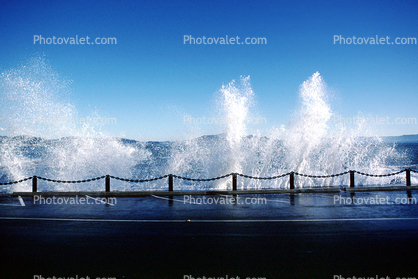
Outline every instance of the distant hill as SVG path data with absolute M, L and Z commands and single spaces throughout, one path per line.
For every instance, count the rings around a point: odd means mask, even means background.
M 381 137 L 383 141 L 388 142 L 413 142 L 418 143 L 418 135 L 404 135 L 400 136 L 391 136 Z
M 21 136 L 15 136 L 11 137 L 7 136 L 0 136 L 0 143 L 12 140 L 24 144 L 33 145 L 46 144 L 44 143 L 55 144 L 64 143 L 76 137 L 65 137 L 57 139 L 44 139 L 40 137 L 35 137 L 23 135 Z M 391 136 L 382 136 L 380 137 L 384 142 L 391 143 L 395 142 L 400 143 L 418 143 L 418 134 L 413 135 Z M 174 142 L 168 141 L 149 141 L 143 142 L 135 140 L 123 138 L 112 138 L 116 139 L 125 144 L 130 144 L 134 145 L 137 144 L 156 145 L 160 144 L 164 145 L 171 144 Z M 204 135 L 197 138 L 198 140 L 203 141 L 211 142 L 215 141 L 216 142 L 221 139 L 225 139 L 225 134 L 218 134 L 216 135 Z M 268 140 L 268 138 L 263 135 L 262 140 Z M 253 137 L 253 134 L 246 137 L 249 138 Z M 368 139 L 366 138 L 360 137 L 363 139 Z

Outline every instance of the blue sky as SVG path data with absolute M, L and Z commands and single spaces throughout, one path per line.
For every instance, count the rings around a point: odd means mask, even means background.
M 222 125 L 190 125 L 184 122 L 184 114 L 199 118 L 218 117 L 216 103 L 219 89 L 233 80 L 250 75 L 256 103 L 252 110 L 253 114 L 267 119 L 267 124 L 248 126 L 249 133 L 259 130 L 263 133 L 289 122 L 298 106 L 298 90 L 300 85 L 318 70 L 329 87 L 329 101 L 332 111 L 345 118 L 357 116 L 359 112 L 367 116 L 389 118 L 392 122 L 396 119 L 417 118 L 418 82 L 418 44 L 405 45 L 389 44 L 371 45 L 333 44 L 334 35 L 345 37 L 390 37 L 390 43 L 398 37 L 417 37 L 418 2 L 414 1 L 139 1 L 16 1 L 0 1 L 0 70 L 5 71 L 18 67 L 33 57 L 42 56 L 63 80 L 72 80 L 67 98 L 76 108 L 80 117 L 87 116 L 93 111 L 104 117 L 117 118 L 117 124 L 102 126 L 107 134 L 141 140 L 170 140 L 184 137 L 191 133 L 206 134 L 222 133 Z M 265 37 L 268 44 L 258 45 L 202 45 L 182 43 L 184 35 L 199 37 Z M 34 35 L 49 37 L 115 37 L 118 44 L 108 45 L 72 45 L 34 44 Z M 376 135 L 418 134 L 418 124 L 374 125 Z

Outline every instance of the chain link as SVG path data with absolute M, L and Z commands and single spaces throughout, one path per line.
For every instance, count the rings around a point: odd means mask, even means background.
M 357 171 L 353 171 L 361 175 L 372 177 L 386 177 L 396 175 L 404 172 L 407 170 L 403 170 L 398 172 L 388 174 L 378 175 L 364 173 Z
M 350 172 L 348 171 L 341 173 L 337 174 L 327 175 L 317 176 L 319 175 L 311 175 L 301 174 L 296 172 L 293 174 L 305 177 L 316 178 L 328 178 L 335 177 L 347 174 Z
M 241 174 L 236 174 L 238 175 L 246 178 L 262 180 L 268 180 L 280 178 L 291 174 L 290 172 L 284 174 L 271 177 L 257 177 Z
M 102 176 L 94 178 L 82 180 L 73 181 L 57 180 L 50 179 L 37 176 L 36 177 L 42 180 L 53 182 L 62 183 L 81 183 L 93 181 L 102 179 L 106 177 L 107 176 Z
M 175 175 L 173 175 L 171 176 L 177 178 L 190 181 L 211 181 L 218 180 L 223 178 L 228 177 L 235 174 L 236 173 L 232 173 L 228 174 L 221 176 L 213 178 L 207 179 L 196 179 L 184 177 L 179 176 Z
M 150 179 L 140 180 L 135 180 L 122 178 L 113 176 L 108 176 L 111 178 L 127 182 L 131 182 L 138 183 L 154 181 L 161 179 L 162 179 L 169 176 L 170 175 L 166 175 L 159 177 Z
M 245 178 L 263 180 L 270 180 L 279 178 L 293 174 L 300 176 L 314 178 L 328 178 L 335 177 L 343 175 L 350 173 L 350 170 L 342 173 L 329 175 L 311 175 L 303 174 L 296 172 L 290 172 L 275 176 L 269 177 L 258 177 L 237 173 L 230 173 L 222 176 L 206 179 L 197 179 L 179 176 L 177 175 L 169 174 L 154 178 L 149 179 L 137 180 L 123 178 L 109 175 L 109 177 L 121 181 L 138 183 L 155 181 L 171 176 L 182 180 L 202 182 L 203 181 L 212 181 L 222 179 L 233 175 L 240 176 Z M 30 177 L 16 181 L 0 183 L 0 185 L 9 185 L 23 182 L 34 178 L 35 177 L 47 181 L 61 183 L 81 183 L 93 181 L 102 179 L 106 177 L 106 175 L 102 176 L 89 179 L 72 181 L 58 180 L 51 179 L 37 176 Z M 357 171 L 354 172 L 361 175 L 372 177 L 384 177 L 393 176 L 404 172 L 407 170 L 402 170 L 394 173 L 378 175 L 374 174 L 369 174 Z M 411 172 L 418 173 L 418 171 L 410 169 Z
M 0 183 L 0 185 L 9 185 L 19 183 L 32 179 L 34 177 L 30 177 L 16 181 L 10 182 Z

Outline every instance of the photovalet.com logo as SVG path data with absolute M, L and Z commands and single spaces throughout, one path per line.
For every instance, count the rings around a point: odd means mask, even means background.
M 33 195 L 33 204 L 36 205 L 97 205 L 104 204 L 113 205 L 113 206 L 117 204 L 117 200 L 115 197 L 101 198 L 92 197 L 87 195 L 83 196 L 68 197 L 64 197 L 48 196 L 44 197 L 41 195 Z
M 225 37 L 208 37 L 204 36 L 200 37 L 194 37 L 191 35 L 183 35 L 183 44 L 196 45 L 267 45 L 267 38 L 263 37 L 246 37 L 245 39 L 238 36 L 230 36 L 226 35 Z
M 85 125 L 83 124 L 92 125 L 107 125 L 111 124 L 116 125 L 117 123 L 117 119 L 115 118 L 97 117 L 80 117 L 77 116 L 73 117 L 35 117 L 32 119 L 32 123 L 34 124 L 53 125 L 70 124 Z
M 417 118 L 413 117 L 405 118 L 400 117 L 392 118 L 388 116 L 383 117 L 377 115 L 368 117 L 362 116 L 345 117 L 334 115 L 333 120 L 335 125 L 336 124 L 349 125 L 354 124 L 377 125 L 417 125 L 418 123 Z
M 208 117 L 202 116 L 204 117 L 193 117 L 190 115 L 184 115 L 183 118 L 183 124 L 196 125 L 220 125 L 244 123 L 247 124 L 267 124 L 267 119 L 263 117 L 246 117 L 242 119 L 238 118 L 226 118 Z
M 381 37 L 377 35 L 373 37 L 358 37 L 354 36 L 348 37 L 344 37 L 341 35 L 333 35 L 333 44 L 346 45 L 417 45 L 417 37 L 396 37 L 393 41 L 389 36 Z
M 58 37 L 54 36 L 50 37 L 44 37 L 41 35 L 33 35 L 33 43 L 41 45 L 116 45 L 118 40 L 114 37 L 100 37 L 92 38 L 86 35 L 85 37 L 76 35 L 75 37 Z

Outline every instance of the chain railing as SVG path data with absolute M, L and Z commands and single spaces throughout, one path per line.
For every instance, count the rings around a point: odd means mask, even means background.
M 174 187 L 173 178 L 189 181 L 202 182 L 214 181 L 232 176 L 232 190 L 237 192 L 237 176 L 240 176 L 244 178 L 262 180 L 271 180 L 289 176 L 289 189 L 295 189 L 295 175 L 303 177 L 314 178 L 331 178 L 348 174 L 350 175 L 350 188 L 355 188 L 355 173 L 365 176 L 372 177 L 387 177 L 396 175 L 406 172 L 406 186 L 411 186 L 411 172 L 418 173 L 418 170 L 406 169 L 397 172 L 386 174 L 370 174 L 352 170 L 336 174 L 326 175 L 309 175 L 296 172 L 290 172 L 275 176 L 269 177 L 256 177 L 238 173 L 231 173 L 217 177 L 205 179 L 199 179 L 184 177 L 172 174 L 169 174 L 154 178 L 138 180 L 122 178 L 110 175 L 105 175 L 98 177 L 88 179 L 71 181 L 51 179 L 38 176 L 33 176 L 16 181 L 0 183 L 0 185 L 9 185 L 23 182 L 32 179 L 32 192 L 37 192 L 38 179 L 51 182 L 60 183 L 82 183 L 105 179 L 105 192 L 110 192 L 110 179 L 114 179 L 127 182 L 138 183 L 149 182 L 158 180 L 168 178 L 168 191 L 173 191 Z

